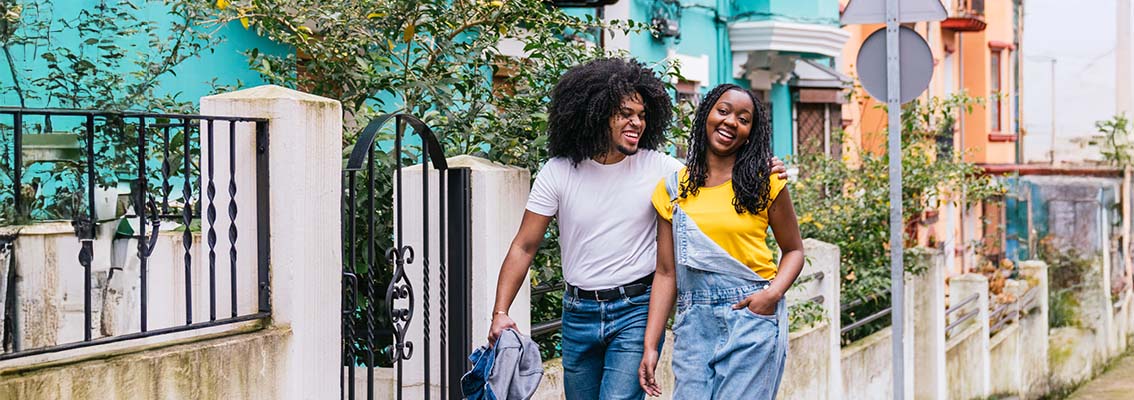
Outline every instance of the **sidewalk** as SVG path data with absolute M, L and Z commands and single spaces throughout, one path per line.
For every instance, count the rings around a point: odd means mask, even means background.
M 1107 372 L 1088 383 L 1070 395 L 1067 400 L 1124 400 L 1132 398 L 1134 391 L 1134 355 L 1128 354 L 1115 361 L 1111 368 Z

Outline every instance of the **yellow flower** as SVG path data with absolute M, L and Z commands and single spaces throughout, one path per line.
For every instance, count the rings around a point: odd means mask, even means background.
M 226 9 L 230 4 L 230 0 L 217 0 L 215 4 L 217 9 L 222 10 Z
M 503 2 L 502 0 L 494 0 L 489 2 L 489 5 L 495 7 L 502 7 L 504 3 Z
M 800 218 L 799 222 L 800 224 L 804 224 L 809 223 L 813 221 L 812 213 L 808 213 L 806 214 Z

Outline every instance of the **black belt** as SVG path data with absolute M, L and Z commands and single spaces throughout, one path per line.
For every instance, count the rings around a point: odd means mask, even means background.
M 582 299 L 592 299 L 598 301 L 608 301 L 617 299 L 623 297 L 634 297 L 646 293 L 650 287 L 654 277 L 654 272 L 646 276 L 628 284 L 612 288 L 595 290 L 588 290 L 580 289 L 568 283 L 566 285 L 566 292 L 574 297 Z

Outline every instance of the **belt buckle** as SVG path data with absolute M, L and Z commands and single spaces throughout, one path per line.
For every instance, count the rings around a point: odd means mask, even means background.
M 601 299 L 600 294 L 601 289 L 599 290 L 594 290 L 593 292 L 595 300 L 595 301 L 600 302 L 605 301 Z

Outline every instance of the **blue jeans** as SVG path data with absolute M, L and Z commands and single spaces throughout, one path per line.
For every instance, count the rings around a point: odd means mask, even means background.
M 564 295 L 562 320 L 564 383 L 566 400 L 642 400 L 645 395 L 639 384 L 637 371 L 640 364 L 644 346 L 643 342 L 647 320 L 650 291 L 637 296 L 606 301 L 576 298 L 568 293 Z M 659 340 L 658 348 L 660 353 L 662 344 Z
M 749 295 L 767 288 L 767 282 L 756 282 L 734 286 L 684 291 L 679 294 L 674 325 L 675 344 L 672 368 L 677 380 L 673 399 L 775 399 L 783 372 L 787 345 L 782 318 L 786 316 L 783 299 L 778 303 L 775 316 L 755 314 L 747 308 L 733 309 L 733 305 Z M 726 281 L 736 279 L 729 276 L 689 269 L 686 276 L 703 281 Z

